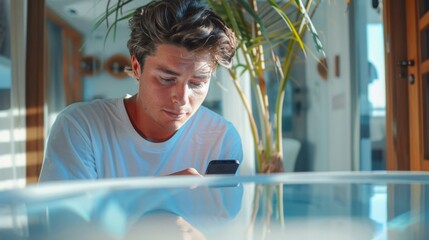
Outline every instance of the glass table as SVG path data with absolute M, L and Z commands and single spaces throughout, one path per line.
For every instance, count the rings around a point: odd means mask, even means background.
M 25 188 L 0 191 L 0 239 L 183 239 L 429 239 L 429 174 L 418 172 L 327 172 L 325 173 L 292 173 L 250 176 L 217 176 L 195 177 L 187 176 L 153 177 L 83 181 L 56 182 L 29 186 Z

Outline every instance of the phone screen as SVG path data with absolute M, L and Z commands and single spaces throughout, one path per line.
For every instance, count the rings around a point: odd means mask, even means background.
M 237 160 L 213 160 L 211 161 L 210 161 L 208 166 L 206 170 L 206 174 L 231 174 L 231 175 L 235 174 L 239 166 L 239 161 Z

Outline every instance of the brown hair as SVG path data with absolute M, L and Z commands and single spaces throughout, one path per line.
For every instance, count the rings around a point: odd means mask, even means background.
M 185 48 L 189 51 L 199 51 L 208 50 L 216 63 L 228 68 L 231 66 L 233 57 L 236 50 L 236 38 L 233 32 L 226 24 L 211 8 L 197 0 L 157 0 L 137 9 L 129 21 L 129 26 L 131 30 L 130 38 L 127 44 L 130 54 L 135 56 L 143 68 L 146 56 L 155 54 L 156 49 L 159 44 L 172 44 Z

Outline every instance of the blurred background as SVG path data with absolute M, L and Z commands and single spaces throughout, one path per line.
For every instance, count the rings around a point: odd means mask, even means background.
M 346 5 L 346 1 L 321 1 L 319 8 L 313 18 L 326 51 L 325 68 L 311 55 L 296 62 L 291 78 L 288 84 L 283 113 L 283 128 L 286 171 L 300 171 L 386 170 L 386 112 L 384 40 L 381 4 L 374 5 L 372 1 L 353 1 L 351 7 Z M 46 37 L 45 48 L 47 59 L 45 79 L 43 86 L 44 101 L 43 108 L 43 143 L 56 116 L 66 105 L 79 101 L 89 101 L 100 98 L 115 98 L 136 93 L 137 82 L 120 71 L 129 63 L 129 54 L 125 44 L 130 34 L 125 20 L 118 26 L 115 39 L 111 33 L 105 40 L 107 28 L 105 24 L 94 31 L 95 20 L 106 10 L 107 0 L 46 0 Z M 25 37 L 25 11 L 28 6 L 22 1 L 0 0 L 0 77 L 0 182 L 1 188 L 11 184 L 25 185 L 29 170 L 37 173 L 38 161 L 33 168 L 25 156 L 25 139 L 26 127 L 23 107 L 28 98 L 28 91 L 22 83 L 24 65 L 19 62 L 24 61 Z M 204 104 L 234 123 L 242 135 L 248 167 L 242 171 L 252 174 L 253 149 L 249 127 L 242 105 L 227 74 L 220 69 L 212 81 L 210 92 Z M 142 5 L 147 1 L 137 1 L 124 7 L 123 13 Z M 268 84 L 269 91 L 276 91 L 276 84 Z M 243 84 L 250 97 L 250 85 Z M 312 36 L 307 36 L 309 43 Z M 33 89 L 34 95 L 39 90 Z

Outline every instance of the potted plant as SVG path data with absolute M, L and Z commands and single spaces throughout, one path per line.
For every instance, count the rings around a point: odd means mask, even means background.
M 284 172 L 282 142 L 282 113 L 286 88 L 293 64 L 300 52 L 306 57 L 308 51 L 303 40 L 305 33 L 310 32 L 317 50 L 324 56 L 322 45 L 319 40 L 318 34 L 312 23 L 311 18 L 318 6 L 319 0 L 262 1 L 250 0 L 206 0 L 209 5 L 220 15 L 235 32 L 238 42 L 237 52 L 242 57 L 237 57 L 229 73 L 239 94 L 251 125 L 251 130 L 256 151 L 256 173 L 267 174 L 271 173 Z M 122 7 L 133 1 L 117 0 L 116 4 L 108 4 L 105 13 L 96 24 L 96 28 L 106 21 L 110 15 L 116 16 L 109 26 L 107 36 L 112 31 L 115 38 L 117 22 L 130 18 L 132 13 L 120 14 Z M 271 198 L 274 194 L 278 196 L 276 209 L 281 222 L 283 222 L 283 205 L 282 194 L 283 186 L 257 186 L 252 221 L 254 221 L 259 207 L 258 201 L 261 196 L 267 196 Z M 278 86 L 275 98 L 275 110 L 272 114 L 269 107 L 266 76 L 269 71 L 277 78 Z M 241 77 L 246 71 L 249 75 L 257 110 L 253 111 L 240 85 Z M 267 204 L 268 214 L 272 209 L 272 201 L 268 200 Z M 281 55 L 277 52 L 279 48 L 285 48 L 285 54 Z

